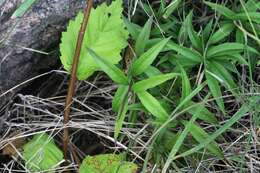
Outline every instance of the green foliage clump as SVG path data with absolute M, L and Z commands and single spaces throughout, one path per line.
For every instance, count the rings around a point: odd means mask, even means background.
M 32 172 L 46 171 L 52 173 L 56 172 L 55 171 L 55 167 L 60 166 L 57 164 L 63 160 L 63 154 L 61 150 L 55 145 L 53 138 L 44 133 L 43 133 L 35 135 L 28 143 L 26 143 L 23 147 L 23 159 L 25 160 L 25 164 L 26 168 Z
M 90 55 L 88 51 L 88 48 L 93 50 L 100 56 L 109 60 L 113 64 L 117 64 L 121 59 L 120 51 L 127 46 L 128 32 L 125 28 L 122 18 L 122 0 L 116 0 L 109 6 L 105 3 L 102 4 L 95 9 L 92 10 L 90 16 L 88 23 L 81 50 L 80 58 L 78 66 L 77 74 L 77 78 L 81 80 L 85 80 L 90 76 L 96 71 L 100 70 L 99 66 L 96 63 Z M 76 17 L 74 21 L 70 21 L 70 22 L 67 28 L 67 31 L 62 33 L 62 37 L 60 47 L 61 56 L 60 57 L 62 63 L 65 69 L 69 72 L 72 64 L 75 51 L 78 33 L 80 28 L 83 17 L 83 13 L 81 11 Z
M 92 156 L 88 156 L 86 157 L 81 165 L 79 173 L 84 173 L 128 173 L 136 173 L 137 171 L 137 165 L 133 163 L 129 162 L 126 162 L 122 160 L 122 155 L 112 154 L 100 154 L 102 155 Z

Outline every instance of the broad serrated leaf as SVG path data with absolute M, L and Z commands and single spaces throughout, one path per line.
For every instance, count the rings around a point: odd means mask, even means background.
M 147 79 L 140 81 L 136 83 L 132 86 L 133 91 L 137 92 L 141 92 L 151 88 L 153 88 L 165 82 L 166 82 L 166 81 L 178 76 L 180 74 L 174 73 L 167 73 L 169 74 L 164 74 L 151 77 Z
M 122 155 L 114 154 L 99 154 L 101 155 L 91 156 L 87 156 L 83 161 L 80 167 L 79 173 L 136 173 L 138 168 L 137 165 L 131 162 L 128 162 L 124 161 Z
M 34 136 L 32 140 L 31 140 L 23 146 L 23 158 L 25 161 L 25 167 L 32 172 L 36 172 L 45 171 L 49 170 L 49 171 L 50 173 L 54 173 L 55 171 L 55 167 L 57 167 L 59 162 L 61 162 L 63 158 L 63 154 L 61 150 L 56 146 L 52 138 L 53 137 L 51 137 L 44 133 L 40 134 L 38 134 Z
M 96 63 L 100 68 L 103 71 L 115 82 L 119 84 L 127 85 L 128 84 L 128 80 L 124 73 L 117 67 L 107 60 L 107 59 L 99 57 L 93 50 L 89 49 L 88 50 L 90 54 L 93 58 Z
M 117 64 L 121 59 L 120 53 L 122 49 L 126 47 L 127 45 L 128 32 L 125 27 L 122 17 L 122 13 L 123 9 L 122 4 L 122 0 L 117 0 L 112 2 L 109 6 L 105 3 L 102 4 L 95 9 L 92 10 L 90 16 L 87 27 L 81 50 L 77 73 L 77 79 L 84 80 L 94 73 L 96 71 L 100 70 L 99 66 L 95 62 L 89 53 L 87 49 L 88 48 L 92 49 L 95 52 L 101 57 L 109 58 L 108 61 L 112 64 Z M 82 11 L 76 17 L 74 21 L 70 21 L 66 32 L 63 32 L 60 47 L 61 56 L 60 58 L 63 65 L 66 70 L 70 72 L 70 69 L 72 64 L 79 30 L 83 17 Z
M 146 71 L 147 68 L 151 65 L 158 55 L 162 50 L 169 40 L 170 38 L 166 39 L 164 39 L 152 47 L 144 53 L 137 59 L 133 62 L 133 65 L 132 65 L 130 70 L 133 75 L 138 75 Z
M 233 23 L 227 23 L 225 24 L 219 28 L 220 29 L 216 31 L 209 39 L 209 43 L 212 44 L 216 43 L 222 40 L 226 37 L 233 31 L 235 27 Z
M 168 118 L 168 114 L 165 110 L 161 105 L 159 101 L 154 97 L 146 91 L 141 91 L 143 92 L 138 92 L 137 95 L 144 107 L 153 115 L 158 119 L 161 120 L 166 120 Z

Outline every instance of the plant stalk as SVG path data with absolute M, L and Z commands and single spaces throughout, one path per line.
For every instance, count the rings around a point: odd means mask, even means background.
M 78 35 L 76 47 L 73 59 L 73 62 L 71 72 L 71 76 L 70 78 L 68 91 L 65 104 L 64 117 L 64 121 L 63 121 L 65 128 L 64 126 L 63 137 L 63 145 L 64 159 L 66 160 L 68 159 L 67 155 L 68 151 L 69 137 L 69 128 L 65 126 L 68 124 L 70 117 L 70 109 L 72 101 L 75 91 L 75 86 L 77 79 L 76 77 L 78 64 L 82 45 L 86 29 L 90 14 L 93 4 L 93 0 L 88 0 L 87 3 L 87 4 L 84 10 L 84 15 Z

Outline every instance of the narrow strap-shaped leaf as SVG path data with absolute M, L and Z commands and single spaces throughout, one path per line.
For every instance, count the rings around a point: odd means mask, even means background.
M 208 2 L 209 1 L 204 1 L 205 4 L 209 6 L 213 9 L 215 10 L 222 15 L 223 15 L 228 18 L 231 19 L 233 19 L 236 14 L 236 13 L 229 9 L 224 6 L 214 3 Z
M 151 88 L 153 88 L 165 82 L 166 82 L 166 81 L 178 76 L 180 74 L 176 73 L 167 73 L 169 74 L 164 74 L 151 77 L 147 79 L 140 81 L 136 83 L 132 86 L 133 91 L 137 92 L 141 92 Z
M 117 139 L 122 128 L 124 120 L 125 119 L 128 108 L 128 104 L 127 99 L 126 97 L 120 107 L 115 123 L 115 127 L 114 138 Z
M 163 16 L 166 20 L 174 11 L 175 11 L 182 1 L 183 0 L 173 0 L 175 1 L 171 1 L 173 2 L 169 4 L 166 8 L 166 10 Z
M 213 59 L 217 61 L 232 60 L 232 62 L 239 62 L 239 64 L 249 65 L 248 64 L 248 63 L 244 58 L 243 56 L 237 53 L 233 53 L 233 54 L 228 55 L 230 54 L 220 56 L 216 56 L 209 58 L 212 59 Z
M 210 47 L 207 52 L 207 57 L 217 56 L 219 55 L 223 55 L 220 53 L 225 53 L 229 51 L 236 51 L 237 53 L 241 52 L 245 49 L 245 45 L 238 43 L 223 43 L 223 44 L 215 46 Z
M 249 19 L 255 22 L 256 23 L 260 24 L 260 12 L 246 12 L 248 13 L 242 12 L 244 13 L 239 13 L 235 15 L 235 19 L 238 20 L 249 20 Z
M 172 116 L 178 111 L 182 108 L 185 107 L 183 106 L 190 102 L 190 100 L 202 90 L 205 86 L 206 85 L 204 81 L 203 83 L 199 85 L 187 96 L 182 100 L 180 102 L 176 108 L 174 109 L 170 115 L 170 117 Z
M 12 14 L 11 18 L 13 18 L 22 17 L 27 10 L 32 6 L 35 1 L 36 3 L 36 0 L 24 0 L 22 4 L 20 5 L 18 9 L 17 8 L 13 14 Z
M 245 3 L 244 8 L 249 12 L 256 12 L 258 8 L 259 10 L 260 8 L 260 2 L 257 1 L 259 0 L 249 0 Z M 243 7 L 242 4 L 239 10 L 242 11 L 243 11 Z
M 144 107 L 153 115 L 160 120 L 166 120 L 168 118 L 168 114 L 165 110 L 161 105 L 159 101 L 154 97 L 146 91 L 141 91 L 143 92 L 138 92 L 137 95 Z
M 232 76 L 222 65 L 215 61 L 210 61 L 210 63 L 208 65 L 208 69 L 218 77 L 216 79 L 228 89 L 233 93 L 236 93 L 236 90 L 235 90 L 237 87 L 236 83 L 234 81 Z
M 230 61 L 226 59 L 227 60 L 222 60 L 217 62 L 224 67 L 224 68 L 233 73 L 239 74 L 239 73 L 235 65 L 235 64 Z
M 202 43 L 200 38 L 194 30 L 192 23 L 192 19 L 193 11 L 192 11 L 188 14 L 187 18 L 186 23 L 187 21 L 187 25 L 186 25 L 188 33 L 189 38 L 192 44 L 196 49 L 200 50 L 202 47 Z
M 119 86 L 116 92 L 112 102 L 112 110 L 116 112 L 118 112 L 121 104 L 122 104 L 125 97 L 128 91 L 129 87 L 128 85 L 119 85 Z
M 132 65 L 130 70 L 133 75 L 138 75 L 144 72 L 153 62 L 169 40 L 170 38 L 166 39 L 164 39 L 155 45 L 144 53 L 137 59 L 133 62 L 133 65 Z
M 222 40 L 228 36 L 234 29 L 235 28 L 233 23 L 227 23 L 225 24 L 216 31 L 209 39 L 209 43 L 212 44 L 216 43 Z
M 213 19 L 211 19 L 204 29 L 203 32 L 203 38 L 204 42 L 206 42 L 210 36 L 212 31 Z
M 190 126 L 190 132 L 195 139 L 196 140 L 200 143 L 203 143 L 206 139 L 210 137 L 210 135 L 206 132 L 198 125 L 194 123 L 193 122 Z M 213 154 L 219 158 L 223 158 L 223 154 L 221 150 L 215 141 L 213 141 L 207 145 L 206 148 Z M 188 122 L 184 122 L 185 126 L 187 123 Z
M 192 115 L 192 117 L 185 127 L 183 131 L 176 137 L 178 137 L 175 143 L 172 148 L 170 153 L 163 168 L 162 173 L 167 173 L 168 168 L 174 157 L 177 153 L 182 145 L 186 137 L 187 136 L 191 126 L 195 121 L 200 112 L 198 110 L 193 117 Z
M 236 42 L 243 44 L 245 43 L 245 39 L 244 34 L 240 29 L 237 29 L 236 32 Z
M 160 70 L 153 66 L 149 66 L 146 70 L 145 73 L 148 77 L 151 77 L 157 75 L 161 75 L 162 73 Z
M 182 100 L 188 96 L 191 92 L 191 87 L 189 79 L 187 74 L 183 67 L 180 65 L 177 66 L 180 68 L 182 80 L 182 91 L 181 100 Z
M 222 112 L 225 112 L 224 102 L 222 96 L 221 90 L 218 82 L 215 78 L 215 75 L 212 73 L 208 71 L 206 71 L 206 78 L 208 86 L 213 97 L 214 97 L 217 104 Z
M 214 124 L 218 123 L 217 118 L 216 120 L 215 114 L 214 114 L 211 112 L 202 104 L 191 101 L 189 103 L 185 104 L 184 108 L 188 108 L 190 106 L 195 105 L 197 106 L 192 109 L 188 109 L 187 112 L 192 115 L 194 116 L 198 110 L 200 112 L 198 116 L 198 118 L 206 122 Z
M 126 27 L 128 31 L 135 41 L 137 39 L 138 35 L 138 33 L 142 32 L 141 31 L 141 27 L 138 25 L 134 23 L 131 23 L 127 18 L 123 17 L 123 20 Z
M 90 54 L 97 63 L 102 70 L 115 82 L 119 84 L 127 85 L 128 84 L 128 80 L 127 78 L 122 71 L 113 64 L 112 64 L 107 60 L 98 56 L 94 51 L 88 48 L 88 50 Z
M 174 157 L 177 153 L 179 150 L 180 152 L 180 147 L 181 147 L 184 141 L 184 140 L 188 134 L 191 130 L 191 126 L 193 125 L 197 118 L 199 118 L 201 113 L 202 113 L 203 109 L 196 109 L 192 115 L 192 117 L 189 122 L 186 123 L 185 126 L 184 130 L 180 133 L 181 134 L 177 136 L 176 135 L 177 139 L 173 146 L 169 155 L 165 164 L 163 168 L 162 173 L 166 173 L 168 168 Z M 200 106 L 204 107 L 204 105 L 200 105 Z M 192 103 L 195 104 L 197 103 Z M 198 105 L 200 104 L 196 104 Z
M 187 47 L 179 46 L 179 45 L 172 42 L 169 42 L 167 45 L 168 48 L 173 50 L 184 56 L 189 59 L 195 62 L 196 62 L 200 63 L 202 59 L 201 55 L 197 52 L 197 51 L 186 48 Z
M 227 130 L 242 117 L 249 111 L 253 108 L 251 107 L 255 105 L 260 101 L 259 97 L 255 96 L 257 97 L 254 97 L 250 98 L 250 103 L 245 103 L 230 119 L 222 126 L 215 132 L 212 134 L 206 139 L 203 142 L 191 149 L 173 158 L 173 160 L 177 158 L 184 157 L 194 153 L 198 151 L 206 146 L 210 143 L 212 142 L 219 136 Z
M 146 45 L 150 35 L 152 23 L 153 22 L 153 18 L 151 16 L 148 21 L 146 23 L 138 36 L 136 40 L 135 47 L 135 52 L 137 56 L 141 55 L 144 52 L 145 48 Z

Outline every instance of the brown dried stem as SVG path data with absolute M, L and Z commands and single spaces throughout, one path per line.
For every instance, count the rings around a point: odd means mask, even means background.
M 64 157 L 66 161 L 68 159 L 67 154 L 68 150 L 69 138 L 69 129 L 65 126 L 68 124 L 70 117 L 70 109 L 73 97 L 75 92 L 76 76 L 79 59 L 81 50 L 82 43 L 84 38 L 85 32 L 89 18 L 90 14 L 93 4 L 93 0 L 88 0 L 87 5 L 84 11 L 84 17 L 78 35 L 76 48 L 74 56 L 73 61 L 71 72 L 71 78 L 70 78 L 68 91 L 66 99 L 64 114 L 64 125 L 65 125 L 63 133 L 63 147 Z

